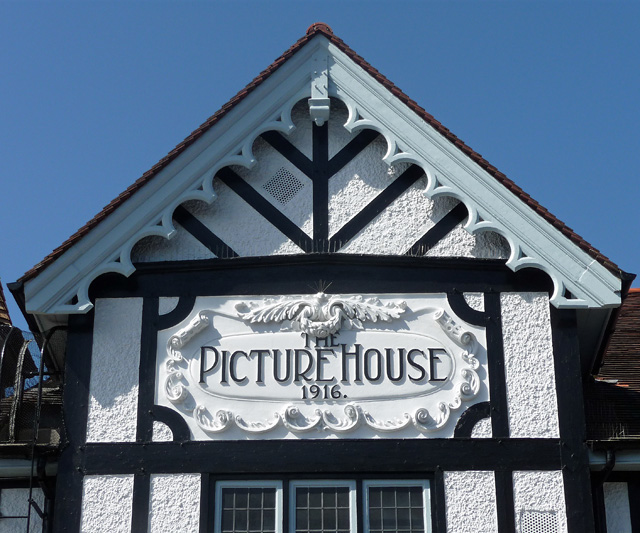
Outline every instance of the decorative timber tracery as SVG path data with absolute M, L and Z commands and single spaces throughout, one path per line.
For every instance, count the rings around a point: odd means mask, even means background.
M 389 180 L 389 185 L 358 212 L 333 235 L 329 237 L 329 181 L 342 169 L 379 137 L 379 133 L 369 129 L 362 130 L 331 159 L 328 155 L 328 128 L 326 123 L 321 127 L 312 124 L 313 154 L 311 160 L 279 132 L 271 131 L 263 133 L 260 137 L 310 180 L 313 187 L 313 238 L 309 236 L 262 195 L 236 172 L 228 167 L 221 169 L 216 176 L 265 219 L 293 242 L 305 253 L 337 253 L 364 229 L 383 211 L 425 175 L 422 169 L 415 165 L 410 166 L 398 176 Z M 417 256 L 425 254 L 452 230 L 466 219 L 467 211 L 463 204 L 458 204 L 411 246 L 406 250 L 405 255 Z M 236 253 L 209 229 L 203 234 L 197 226 L 194 231 L 182 224 L 189 232 L 219 257 L 232 257 Z M 180 216 L 184 219 L 188 216 L 180 211 Z M 211 243 L 218 243 L 216 249 L 212 248 Z M 179 208 L 188 213 L 187 209 Z

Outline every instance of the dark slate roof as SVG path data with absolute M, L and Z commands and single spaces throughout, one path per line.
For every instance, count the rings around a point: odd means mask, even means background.
M 435 129 L 547 221 L 583 250 L 615 275 L 621 278 L 622 272 L 618 266 L 582 238 L 532 198 L 504 174 L 468 146 L 356 53 L 334 34 L 329 26 L 323 23 L 315 23 L 310 26 L 305 35 L 295 43 L 245 87 L 178 145 L 167 155 L 110 203 L 99 213 L 56 249 L 20 278 L 19 282 L 24 282 L 34 277 L 48 266 L 148 182 L 201 136 L 224 117 L 227 113 L 272 74 L 308 42 L 318 35 L 323 35 L 408 107 Z
M 640 440 L 640 289 L 631 289 L 622 306 L 599 371 L 585 386 L 585 403 L 588 439 L 598 441 L 619 441 Z
M 0 283 L 0 324 L 6 324 L 11 325 L 11 320 L 9 315 L 8 306 L 7 308 L 6 300 L 1 282 Z

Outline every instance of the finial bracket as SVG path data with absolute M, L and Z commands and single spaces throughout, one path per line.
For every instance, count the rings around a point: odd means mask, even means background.
M 325 122 L 329 120 L 330 110 L 329 88 L 328 85 L 329 80 L 328 63 L 328 56 L 326 50 L 319 50 L 313 57 L 312 63 L 311 82 L 311 97 L 309 100 L 310 116 L 317 126 L 323 126 Z

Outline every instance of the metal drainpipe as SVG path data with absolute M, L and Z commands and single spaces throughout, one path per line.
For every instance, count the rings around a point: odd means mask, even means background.
M 598 473 L 598 483 L 597 485 L 598 495 L 597 499 L 599 504 L 597 514 L 598 519 L 597 523 L 599 533 L 607 533 L 606 518 L 606 512 L 604 500 L 604 485 L 615 465 L 616 461 L 615 451 L 612 449 L 607 449 L 606 454 L 606 461 L 604 467 Z
M 603 468 L 600 472 L 602 476 L 601 484 L 603 485 L 606 480 L 609 476 L 615 465 L 616 461 L 615 451 L 612 449 L 608 449 L 606 453 L 606 458 L 607 456 L 606 462 Z

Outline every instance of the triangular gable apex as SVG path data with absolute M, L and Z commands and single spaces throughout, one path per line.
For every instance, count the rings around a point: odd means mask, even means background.
M 349 49 L 322 28 L 308 35 L 292 55 L 276 60 L 277 68 L 261 80 L 215 124 L 203 133 L 131 196 L 32 278 L 25 281 L 26 310 L 36 314 L 62 314 L 83 313 L 91 308 L 88 293 L 90 283 L 102 273 L 115 272 L 128 276 L 135 270 L 130 258 L 131 249 L 142 238 L 156 234 L 170 239 L 175 233 L 171 216 L 177 206 L 190 199 L 214 201 L 213 178 L 219 169 L 229 165 L 242 165 L 250 168 L 254 163 L 252 145 L 257 136 L 268 130 L 276 130 L 286 134 L 292 131 L 291 108 L 300 99 L 309 98 L 310 112 L 318 124 L 330 119 L 328 97 L 336 97 L 346 104 L 350 115 L 345 127 L 351 131 L 367 128 L 380 132 L 387 140 L 388 150 L 384 160 L 388 163 L 409 162 L 419 165 L 429 177 L 426 195 L 433 197 L 443 195 L 456 197 L 466 205 L 469 215 L 465 228 L 472 233 L 489 230 L 498 232 L 506 238 L 512 248 L 507 264 L 513 271 L 528 267 L 540 268 L 552 278 L 554 285 L 552 304 L 560 308 L 608 307 L 620 305 L 621 279 L 575 243 L 444 136 L 399 98 L 400 91 L 384 85 L 348 55 Z

